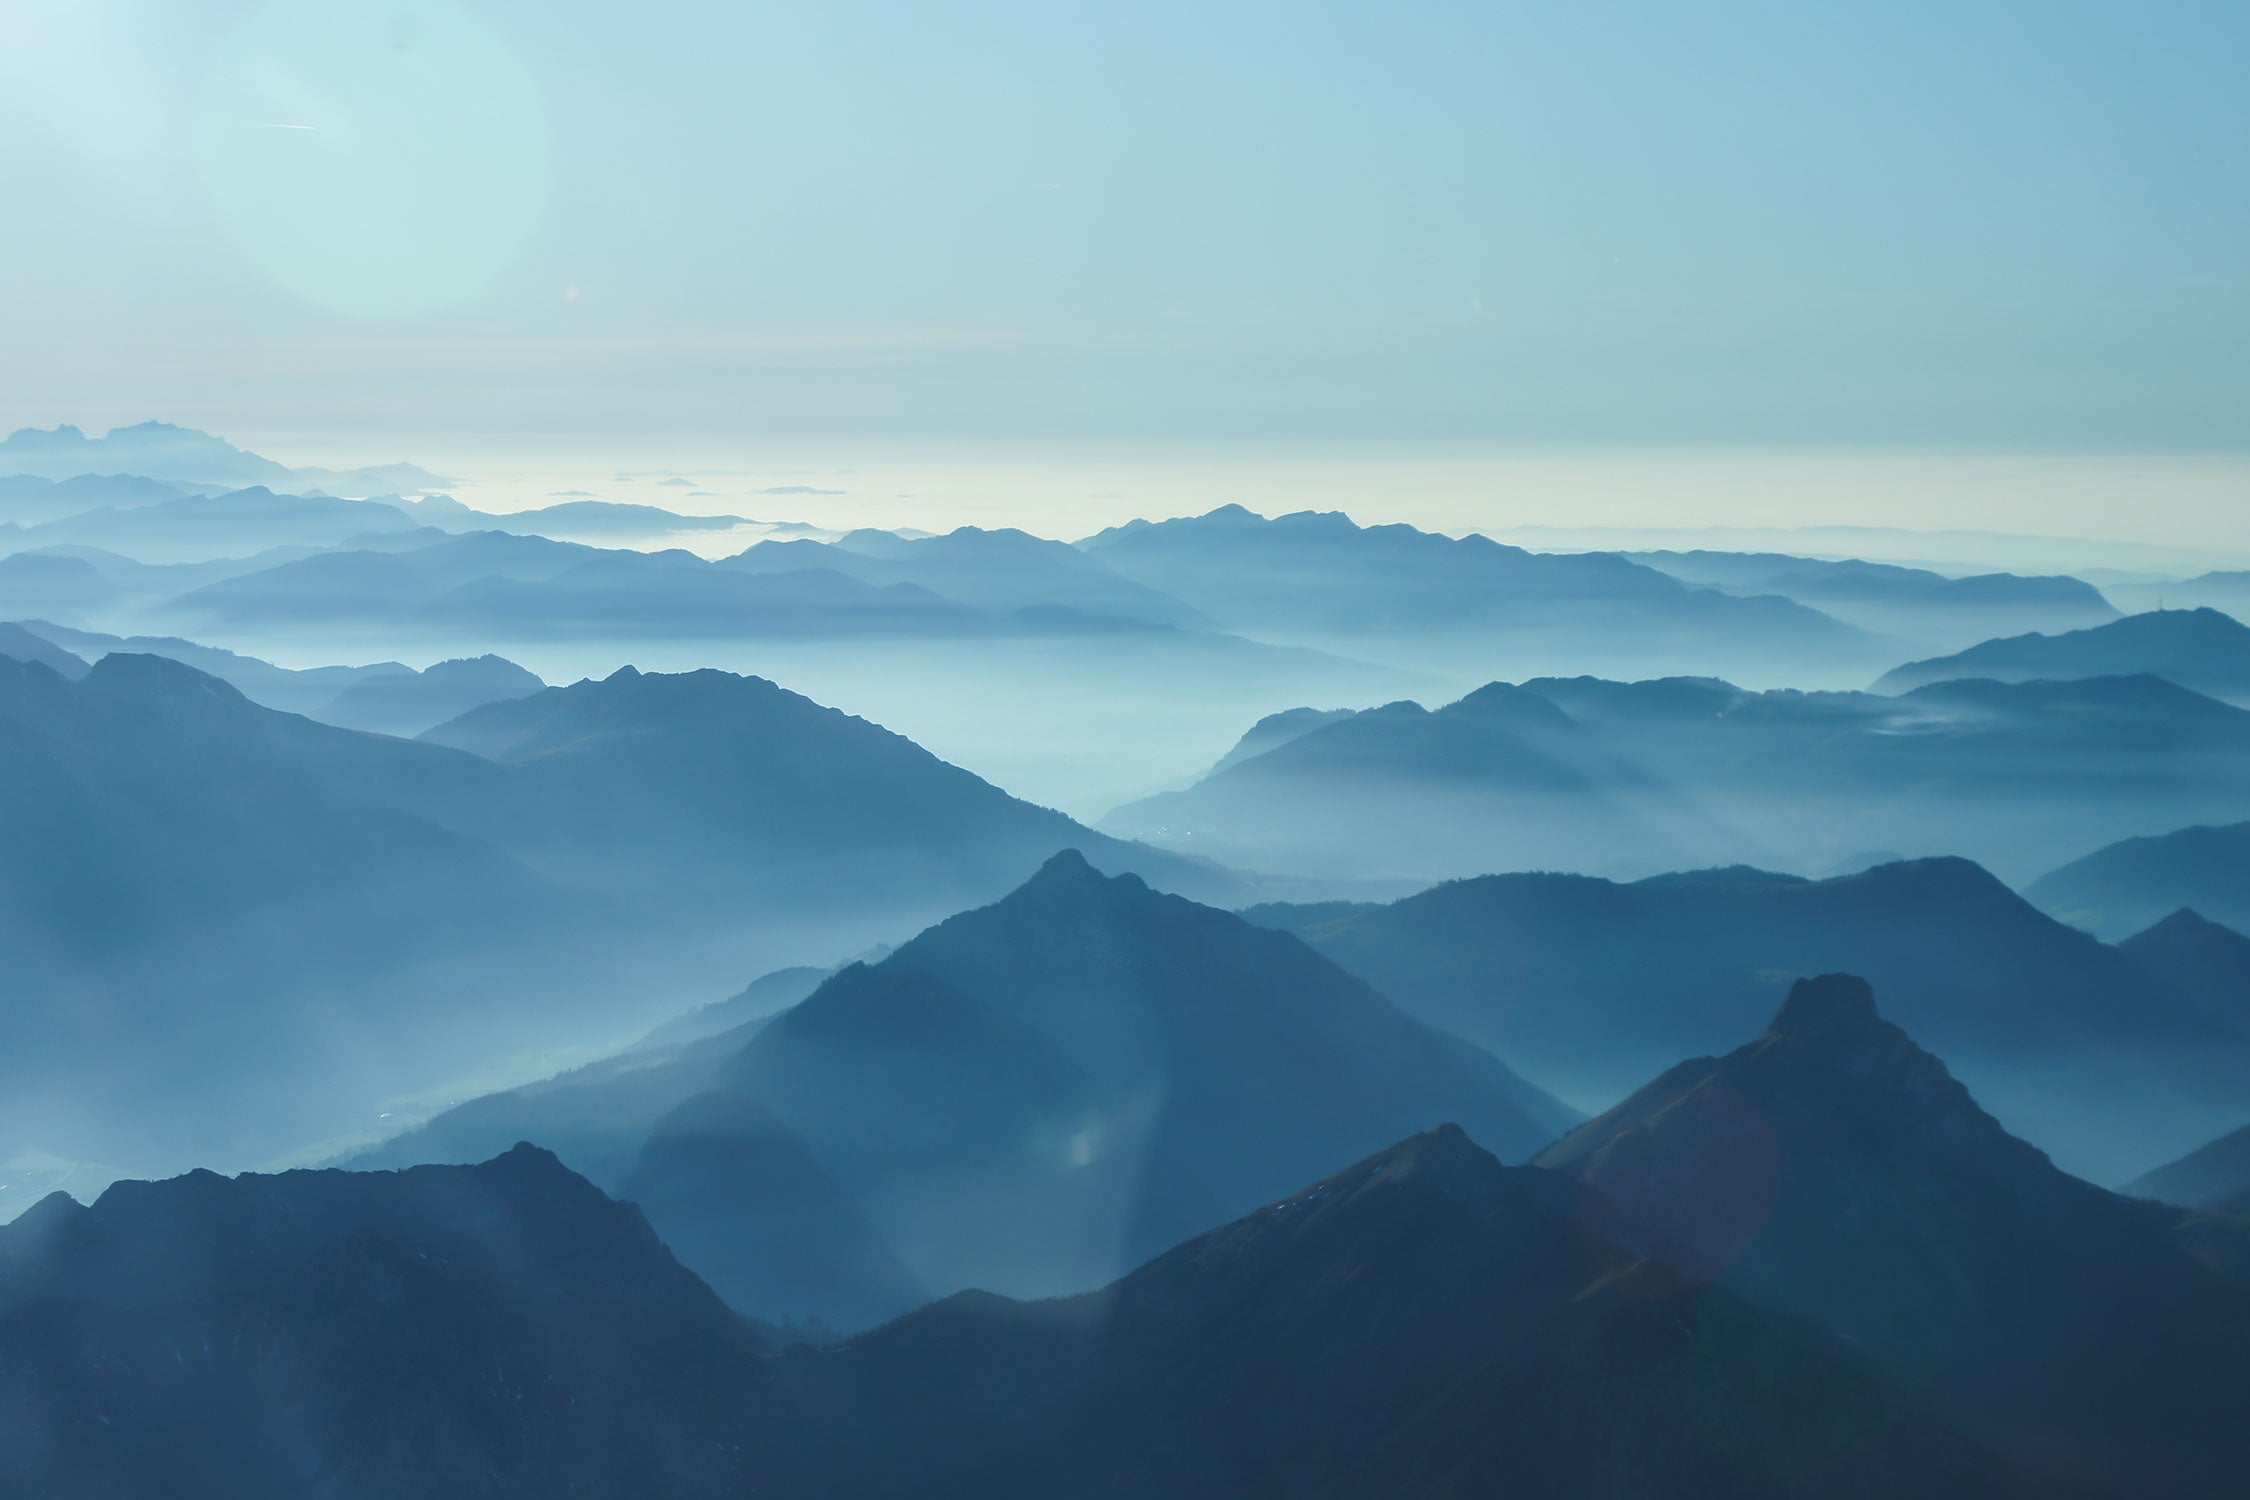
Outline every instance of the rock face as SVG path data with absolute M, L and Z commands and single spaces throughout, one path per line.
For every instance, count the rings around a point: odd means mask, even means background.
M 1875 1368 L 1955 1421 L 2058 1475 L 2135 1495 L 2222 1494 L 2250 1456 L 2250 1440 L 2227 1415 L 2250 1387 L 2250 1285 L 2222 1267 L 2179 1212 L 2121 1198 L 2066 1175 L 1984 1113 L 1945 1067 L 1877 1013 L 1865 982 L 1838 974 L 1798 983 L 1765 1034 L 1729 1055 L 1684 1063 L 1540 1155 L 1538 1163 L 1581 1179 L 1653 1250 L 1690 1274 L 1778 1310 L 1806 1315 L 1847 1337 Z

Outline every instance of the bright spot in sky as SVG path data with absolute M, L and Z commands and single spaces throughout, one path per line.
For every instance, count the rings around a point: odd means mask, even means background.
M 389 0 L 346 6 L 312 0 L 278 0 L 253 12 L 220 48 L 202 91 L 196 140 L 203 176 L 220 218 L 247 257 L 288 291 L 321 306 L 367 320 L 411 315 L 463 302 L 483 290 L 525 242 L 545 203 L 549 173 L 548 132 L 536 85 L 505 42 L 476 17 L 447 0 Z

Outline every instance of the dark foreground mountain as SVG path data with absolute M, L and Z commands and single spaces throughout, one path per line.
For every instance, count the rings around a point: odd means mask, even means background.
M 2110 1194 L 2065 1174 L 1983 1112 L 1943 1065 L 1879 1015 L 1865 981 L 1837 975 L 1797 983 L 1766 1033 L 1728 1055 L 1683 1063 L 1539 1156 L 1539 1164 L 1578 1176 L 1655 1252 L 1691 1276 L 1727 1287 L 1766 1307 L 1810 1317 L 1847 1338 L 1874 1368 L 2018 1459 L 2080 1482 L 2146 1497 L 2236 1494 L 2250 1457 L 2250 1433 L 2237 1418 L 2250 1381 L 2250 1291 L 2236 1228 Z
M 761 1414 L 759 1337 L 666 1253 L 636 1209 L 610 1200 L 541 1151 L 522 1146 L 485 1165 L 382 1173 L 303 1172 L 228 1180 L 205 1172 L 161 1183 L 118 1183 L 88 1209 L 55 1194 L 0 1231 L 0 1439 L 9 1455 L 0 1493 L 22 1497 L 173 1496 L 196 1500 L 473 1494 L 731 1496 L 747 1493 L 755 1477 L 742 1444 Z
M 2083 1171 L 2114 1182 L 2171 1157 L 2236 1121 L 2250 1069 L 2250 1008 L 2048 918 L 1971 862 L 1950 859 L 1897 863 L 1819 882 L 1743 869 L 1664 876 L 1626 884 L 1565 875 L 1519 874 L 1453 882 L 1381 908 L 1253 908 L 1253 918 L 1288 927 L 1416 1015 L 1486 1046 L 1573 1101 L 1599 1109 L 1681 1055 L 1714 1052 L 1759 1027 L 1791 975 L 1851 969 L 1878 983 L 1900 1021 L 1941 1049 L 2012 1126 Z
M 1751 692 L 1708 678 L 1621 682 L 1582 678 L 1492 684 L 1432 712 L 1404 702 L 1341 717 L 1304 712 L 1266 718 L 1247 742 L 1191 788 L 1126 805 L 1102 820 L 1106 830 L 1254 867 L 1344 878 L 1373 871 L 1425 880 L 1533 867 L 1630 877 L 1680 865 L 1737 861 L 1815 873 L 1862 861 L 1869 851 L 1970 856 L 2007 877 L 2027 879 L 2105 840 L 2237 813 L 2250 799 L 2250 713 L 2149 675 L 2066 682 L 1943 682 L 1904 694 Z
M 2250 823 L 2188 826 L 2169 833 L 2123 839 L 2051 871 L 2028 886 L 2027 896 L 2057 917 L 2113 939 L 2137 932 L 2184 907 L 2241 931 L 2250 931 Z
M 681 1256 L 745 1311 L 861 1327 L 914 1305 L 916 1287 L 945 1292 L 973 1286 L 1034 1296 L 1084 1290 L 1342 1160 L 1447 1118 L 1465 1121 L 1508 1156 L 1525 1157 L 1577 1118 L 1481 1050 L 1414 1020 L 1292 937 L 1095 870 L 1070 852 L 1000 902 L 938 924 L 878 964 L 849 966 L 778 1017 L 703 1041 L 658 1065 L 620 1068 L 463 1105 L 364 1159 L 372 1163 L 481 1159 L 512 1131 L 553 1143 L 566 1161 L 641 1204 Z M 804 1266 L 792 1247 L 813 1236 L 847 1249 Z M 738 1185 L 780 1173 L 785 1186 L 759 1194 Z
M 1760 1311 L 1590 1234 L 1567 1179 L 1500 1165 L 1449 1127 L 1409 1140 L 1180 1248 L 1095 1296 L 1033 1306 L 965 1293 L 834 1352 L 773 1347 L 671 1260 L 640 1218 L 528 1146 L 479 1167 L 121 1184 L 88 1210 L 55 1197 L 0 1234 L 0 1432 L 10 1459 L 0 1490 L 50 1500 L 153 1494 L 232 1500 L 456 1494 L 899 1497 L 1465 1497 L 1519 1494 L 1796 1500 L 2058 1496 L 1950 1433 L 1812 1325 Z
M 2233 701 L 2250 700 L 2250 627 L 2217 609 L 2201 608 L 2186 610 L 2154 610 L 2059 635 L 2029 634 L 1988 641 L 1950 656 L 1907 664 L 1893 670 L 1875 684 L 1877 692 L 1901 692 L 1936 681 L 1982 679 L 2015 682 L 2137 675 L 2156 675 L 2198 692 Z
M 2029 1495 L 2048 1492 L 1938 1427 L 1811 1325 L 1769 1315 L 1589 1234 L 1570 1185 L 1549 1173 L 1505 1167 L 1448 1126 L 1408 1140 L 1181 1247 L 1094 1296 L 1027 1307 L 972 1293 L 938 1304 L 796 1370 L 830 1411 L 866 1387 L 917 1393 L 896 1449 L 859 1451 L 866 1486 L 880 1493 L 944 1496 L 1414 1497 L 1499 1495 L 1729 1497 Z

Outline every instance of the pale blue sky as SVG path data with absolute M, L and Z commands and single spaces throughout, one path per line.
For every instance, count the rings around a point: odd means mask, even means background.
M 243 431 L 804 433 L 973 436 L 1899 444 L 2241 452 L 2250 444 L 2250 7 L 2238 3 L 1490 3 L 737 4 L 563 0 L 370 0 L 264 8 L 221 0 L 18 0 L 0 61 L 0 279 L 8 290 L 0 424 L 170 416 Z

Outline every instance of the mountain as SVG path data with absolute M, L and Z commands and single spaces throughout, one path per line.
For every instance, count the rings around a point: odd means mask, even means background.
M 10 521 L 32 526 L 97 508 L 127 508 L 178 499 L 196 492 L 189 486 L 123 474 L 102 475 L 84 474 L 56 480 L 23 473 L 0 477 L 0 509 Z
M 325 723 L 411 737 L 488 704 L 524 698 L 547 687 L 541 678 L 505 658 L 489 654 L 475 658 L 442 661 L 407 675 L 371 675 L 347 687 L 312 715 Z
M 235 558 L 280 546 L 333 547 L 370 533 L 409 531 L 415 523 L 396 507 L 375 501 L 276 492 L 261 485 L 216 495 L 196 496 L 121 509 L 111 507 L 89 510 L 27 528 L 20 541 L 24 547 L 92 546 L 156 564 Z
M 1028 805 L 891 733 L 752 678 L 623 674 L 476 710 L 423 744 L 352 732 L 258 707 L 223 682 L 161 657 L 112 652 L 77 682 L 0 655 L 0 956 L 18 1003 L 0 1010 L 0 1162 L 33 1149 L 130 1173 L 259 1161 L 369 1134 L 407 1096 L 471 1097 L 640 1032 L 745 970 L 857 951 L 1004 891 L 1057 849 L 1081 845 L 1107 864 L 1217 895 L 1237 889 L 1223 872 L 1101 838 L 1059 814 Z
M 208 433 L 153 421 L 113 429 L 101 438 L 90 437 L 74 426 L 62 425 L 52 429 L 19 429 L 0 442 L 0 473 L 32 475 L 55 479 L 91 474 L 144 476 L 156 480 L 201 482 L 232 485 L 257 485 L 292 479 L 288 468 L 236 447 Z
M 1550 1173 L 1503 1167 L 1450 1125 L 1404 1141 L 1166 1254 L 1095 1296 L 1027 1306 L 972 1293 L 933 1306 L 797 1369 L 822 1413 L 868 1388 L 916 1394 L 892 1445 L 852 1445 L 840 1433 L 823 1444 L 858 1467 L 846 1491 L 950 1496 L 1413 1497 L 1502 1495 L 1757 1497 L 2036 1495 L 2049 1491 L 1942 1429 L 1811 1326 L 1771 1316 L 1722 1291 L 1703 1290 L 1587 1231 L 1568 1183 Z
M 1034 1305 L 963 1293 L 835 1350 L 792 1347 L 730 1313 L 668 1255 L 634 1207 L 613 1202 L 529 1145 L 477 1166 L 122 1183 L 85 1209 L 56 1194 L 0 1234 L 0 1421 L 12 1490 L 58 1499 L 156 1493 L 244 1500 L 466 1493 L 992 1497 L 1381 1495 L 1396 1500 L 1510 1492 L 1780 1500 L 2056 1496 L 1948 1430 L 1812 1325 L 1768 1314 L 1589 1232 L 1573 1185 L 1550 1172 L 1504 1168 L 1449 1126 L 1399 1144 L 1177 1249 L 1096 1295 Z
M 752 572 L 831 570 L 876 586 L 910 585 L 987 610 L 1009 613 L 1030 610 L 1058 610 L 1151 626 L 1207 630 L 1212 623 L 1196 610 L 1166 594 L 1116 574 L 1083 550 L 1013 529 L 962 527 L 941 536 L 913 537 L 867 529 L 849 532 L 832 544 L 809 540 L 767 541 L 725 561 L 721 566 Z
M 1692 585 L 1734 594 L 1779 595 L 1871 633 L 1952 651 L 2006 633 L 2071 630 L 2115 621 L 2120 613 L 2095 586 L 2078 577 L 2024 576 L 2006 572 L 1951 576 L 1920 568 L 1855 559 L 1828 560 L 1782 554 L 1696 550 L 1628 553 L 1628 557 Z
M 2027 886 L 2026 895 L 2059 918 L 2109 937 L 2123 938 L 2186 906 L 2238 930 L 2250 930 L 2250 823 L 2232 823 L 2221 826 L 2191 826 L 2164 834 L 2122 839 L 2050 872 Z
M 2214 1213 L 2250 1215 L 2250 1126 L 2242 1127 L 2201 1147 L 2183 1157 L 2133 1180 L 2120 1190 L 2130 1195 Z
M 825 1234 L 849 1243 L 829 1183 L 921 1288 L 1049 1295 L 1095 1287 L 1142 1259 L 1280 1192 L 1313 1162 L 1334 1161 L 1446 1118 L 1466 1119 L 1500 1151 L 1525 1156 L 1578 1118 L 1480 1050 L 1413 1020 L 1293 938 L 1094 868 L 1072 850 L 999 902 L 939 923 L 876 964 L 847 966 L 778 1016 L 699 1041 L 653 1066 L 618 1065 L 456 1108 L 362 1159 L 372 1165 L 481 1158 L 511 1131 L 545 1141 L 597 1182 L 641 1203 L 684 1260 L 747 1311 L 864 1327 L 919 1300 L 866 1253 L 829 1264 L 825 1286 L 773 1272 L 770 1247 L 792 1242 L 791 1226 L 817 1216 Z M 799 1166 L 785 1207 L 717 1188 L 731 1170 L 714 1141 L 743 1139 L 753 1175 L 801 1150 L 827 1179 L 817 1187 Z M 771 1301 L 779 1287 L 808 1288 L 798 1301 Z
M 122 637 L 62 627 L 43 620 L 26 620 L 14 629 L 94 658 L 118 652 L 160 656 L 192 666 L 234 686 L 255 703 L 346 727 L 402 736 L 418 734 L 487 703 L 528 695 L 546 686 L 538 677 L 504 658 L 493 656 L 440 662 L 420 671 L 397 662 L 291 669 L 256 658 L 174 637 Z
M 1900 692 L 1934 682 L 1956 679 L 1985 679 L 2012 682 L 2152 674 L 2204 694 L 2234 701 L 2250 700 L 2250 626 L 2216 609 L 2199 608 L 2184 610 L 2156 610 L 2057 635 L 2030 634 L 1988 641 L 1950 656 L 1909 663 L 1884 675 L 1874 686 L 1877 692 Z
M 2250 794 L 2250 714 L 2152 676 L 2061 682 L 1944 682 L 1900 694 L 1752 692 L 1712 679 L 1611 680 L 1542 678 L 1489 685 L 1435 711 L 1400 702 L 1342 717 L 1307 710 L 1267 719 L 1194 786 L 1125 805 L 1101 820 L 1105 830 L 1256 868 L 1343 880 L 1374 875 L 1423 881 L 1537 867 L 1621 876 L 1731 861 L 1817 872 L 1860 861 L 1868 851 L 1967 855 L 2011 878 L 2026 878 L 2102 841 L 2239 809 Z
M 505 798 L 457 814 L 560 875 L 711 912 L 753 899 L 810 920 L 835 898 L 856 905 L 899 902 L 899 924 L 836 944 L 845 952 L 897 934 L 916 913 L 921 922 L 998 894 L 1059 848 L 1079 846 L 1111 868 L 1137 870 L 1165 884 L 1217 895 L 1237 888 L 1230 877 L 1193 861 L 1095 835 L 1062 814 L 1025 804 L 904 738 L 758 678 L 707 670 L 677 675 L 643 674 L 628 666 L 613 675 L 482 707 L 423 735 L 423 742 L 471 752 L 509 768 Z
M 751 1480 L 760 1403 L 760 1338 L 669 1256 L 635 1208 L 607 1199 L 545 1153 L 524 1145 L 484 1165 L 381 1173 L 304 1172 L 226 1179 L 203 1171 L 165 1182 L 117 1184 L 86 1208 L 56 1193 L 0 1232 L 0 1438 L 9 1453 L 7 1492 L 63 1499 L 114 1495 L 379 1497 L 472 1493 L 739 1496 Z
M 1713 1052 L 1758 1026 L 1792 976 L 1846 969 L 1864 973 L 1892 999 L 1900 1021 L 1939 1046 L 2015 1127 L 2085 1171 L 2113 1181 L 2180 1152 L 2233 1119 L 2250 1069 L 2250 1011 L 2179 987 L 2135 958 L 2047 917 L 1971 862 L 1942 859 L 1892 864 L 1820 882 L 1740 868 L 1663 876 L 1628 884 L 1558 874 L 1516 874 L 1453 882 L 1383 907 L 1296 918 L 1289 908 L 1258 908 L 1258 919 L 1298 930 L 1309 943 L 1414 1014 L 1484 1045 L 1579 1106 L 1601 1109 L 1678 1056 Z
M 2234 1417 L 2250 1378 L 2250 1280 L 2210 1251 L 2201 1226 L 2180 1212 L 2115 1196 L 2065 1174 L 1983 1112 L 1943 1065 L 1879 1015 L 1865 981 L 1833 975 L 1797 983 L 1763 1035 L 1723 1056 L 1684 1062 L 1539 1156 L 1540 1165 L 1578 1177 L 1644 1244 L 1685 1271 L 1780 1312 L 1810 1317 L 1844 1337 L 1872 1367 L 1972 1434 L 2072 1482 L 2145 1497 L 2235 1494 L 2250 1448 L 2250 1435 Z
M 66 679 L 75 680 L 84 676 L 89 669 L 86 661 L 21 625 L 10 623 L 0 623 L 0 655 L 22 662 L 35 662 L 47 667 Z
M 2153 926 L 2118 944 L 2118 950 L 2171 984 L 2175 991 L 2203 1002 L 2219 1022 L 2250 1030 L 2250 938 L 2184 907 Z
M 1360 527 L 1341 513 L 1300 512 L 1269 519 L 1232 504 L 1199 517 L 1132 522 L 1081 541 L 1079 547 L 1111 572 L 1182 600 L 1229 630 L 1427 669 L 1439 661 L 1490 677 L 1497 661 L 1515 661 L 1527 670 L 1611 671 L 1660 660 L 1673 669 L 1764 677 L 1811 669 L 1831 675 L 1877 650 L 1867 636 L 1815 610 L 1776 596 L 1741 597 L 1698 588 L 1614 554 L 1536 554 L 1474 534 L 1455 538 L 1400 525 Z

